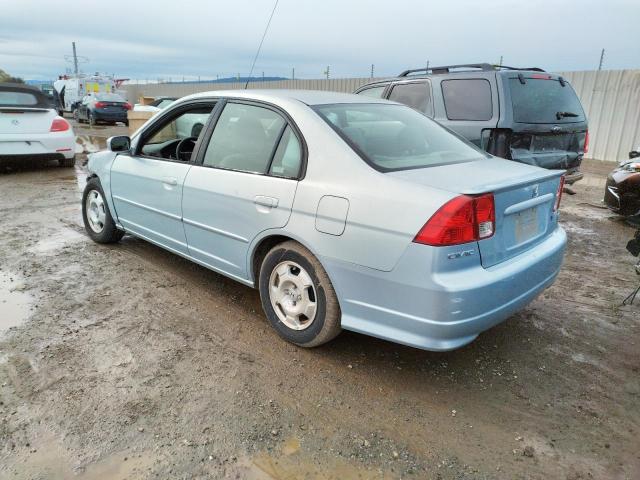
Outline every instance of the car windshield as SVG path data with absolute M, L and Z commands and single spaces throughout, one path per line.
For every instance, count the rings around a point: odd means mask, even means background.
M 121 96 L 117 94 L 111 93 L 99 93 L 95 95 L 95 97 L 98 101 L 121 102 L 125 102 L 124 98 Z
M 375 168 L 382 171 L 391 171 L 442 165 L 477 160 L 488 155 L 450 132 L 422 114 L 406 106 L 387 104 L 333 104 L 316 106 L 315 111 L 340 134 L 362 158 Z
M 514 121 L 520 123 L 572 123 L 585 121 L 585 116 L 580 102 L 572 87 L 567 83 L 563 86 L 558 79 L 542 78 L 528 78 L 524 77 L 523 82 L 518 78 L 510 78 L 509 82 L 513 109 Z
M 4 105 L 6 106 L 10 105 L 13 106 L 34 106 L 38 104 L 38 98 L 33 94 L 25 92 L 6 90 L 2 90 L 4 91 L 0 91 L 0 106 Z

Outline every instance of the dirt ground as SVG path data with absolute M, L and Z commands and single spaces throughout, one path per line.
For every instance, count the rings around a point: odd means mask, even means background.
M 51 166 L 3 170 L 0 180 L 0 479 L 189 479 L 194 478 L 284 479 L 414 478 L 437 479 L 640 479 L 640 299 L 632 306 L 620 307 L 622 300 L 640 281 L 633 271 L 634 260 L 624 247 L 635 231 L 598 205 L 603 191 L 596 179 L 576 186 L 577 195 L 563 197 L 562 223 L 570 238 L 564 268 L 555 285 L 513 318 L 485 333 L 467 347 L 448 353 L 426 352 L 347 332 L 326 346 L 306 351 L 283 342 L 263 317 L 257 292 L 130 236 L 112 247 L 90 242 L 81 225 L 80 198 L 86 172 L 80 161 L 75 170 Z M 79 135 L 103 135 L 124 129 L 78 130 Z

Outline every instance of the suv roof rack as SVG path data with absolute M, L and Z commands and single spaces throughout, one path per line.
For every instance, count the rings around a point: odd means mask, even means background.
M 494 71 L 502 69 L 511 70 L 533 71 L 544 72 L 543 69 L 536 67 L 529 67 L 523 68 L 500 65 L 495 65 L 487 63 L 477 63 L 475 64 L 463 64 L 432 67 L 406 70 L 400 73 L 398 77 L 405 77 L 415 73 L 423 72 L 426 73 L 430 72 L 434 74 L 440 74 L 449 73 L 453 69 L 467 68 L 468 69 L 478 69 L 482 71 Z

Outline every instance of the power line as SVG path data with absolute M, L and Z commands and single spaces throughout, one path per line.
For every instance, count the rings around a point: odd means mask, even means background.
M 245 89 L 247 89 L 253 71 L 264 41 L 270 25 L 272 19 L 278 4 L 278 0 L 276 0 L 272 11 L 268 21 L 264 32 L 257 51 L 252 64 L 249 75 L 245 84 Z

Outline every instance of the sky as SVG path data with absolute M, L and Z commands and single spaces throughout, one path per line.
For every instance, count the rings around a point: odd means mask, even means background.
M 369 76 L 374 63 L 374 76 L 392 76 L 407 68 L 464 63 L 490 62 L 514 66 L 538 66 L 550 71 L 588 70 L 598 68 L 601 49 L 605 48 L 604 69 L 640 68 L 640 0 L 395 0 L 391 2 L 356 0 L 280 0 L 254 71 L 254 75 L 291 77 L 294 67 L 296 78 L 322 78 L 328 65 L 331 78 Z M 181 0 L 177 1 L 133 0 L 129 2 L 82 0 L 0 0 L 0 70 L 27 79 L 53 79 L 73 66 L 64 56 L 71 56 L 71 42 L 76 41 L 81 71 L 114 74 L 119 78 L 146 80 L 188 80 L 247 75 L 275 0 Z

